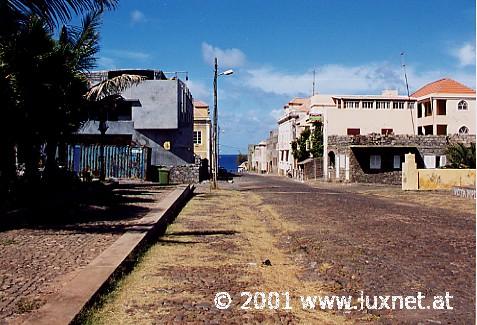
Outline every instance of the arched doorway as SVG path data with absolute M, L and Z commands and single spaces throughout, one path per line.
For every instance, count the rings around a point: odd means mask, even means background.
M 334 169 L 335 167 L 335 153 L 332 151 L 331 150 L 328 154 L 328 168 L 330 168 L 330 167 Z

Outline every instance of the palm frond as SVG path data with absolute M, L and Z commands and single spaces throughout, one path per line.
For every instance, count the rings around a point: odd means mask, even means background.
M 51 28 L 61 22 L 66 22 L 70 20 L 73 13 L 78 14 L 84 12 L 95 11 L 99 10 L 100 11 L 113 9 L 117 6 L 118 0 L 6 0 L 9 7 L 13 10 L 26 16 L 30 14 L 34 14 L 46 20 Z
M 119 76 L 106 80 L 94 86 L 85 94 L 85 98 L 90 101 L 98 101 L 106 97 L 113 95 L 119 94 L 125 90 L 133 86 L 137 85 L 145 79 L 145 77 L 137 75 L 124 74 Z
M 451 167 L 456 168 L 475 168 L 476 164 L 476 150 L 475 143 L 471 143 L 470 146 L 467 146 L 462 143 L 455 143 L 448 146 L 446 150 L 446 154 L 449 160 Z
M 96 61 L 95 57 L 99 50 L 99 29 L 101 22 L 101 11 L 93 11 L 83 17 L 82 26 L 79 32 L 75 33 L 74 45 L 74 50 L 77 55 L 77 62 L 76 62 L 78 70 L 83 71 L 88 71 L 92 69 L 96 66 Z

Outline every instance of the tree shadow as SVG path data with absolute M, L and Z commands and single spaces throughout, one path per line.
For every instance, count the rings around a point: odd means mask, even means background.
M 0 211 L 0 231 L 23 228 L 36 229 L 62 229 L 83 232 L 108 232 L 112 233 L 123 232 L 134 226 L 134 220 L 145 216 L 151 209 L 142 206 L 143 203 L 152 203 L 156 200 L 151 196 L 167 188 L 163 186 L 156 186 L 149 184 L 106 184 L 98 182 L 91 183 L 76 183 L 71 186 L 52 186 L 48 184 L 30 184 L 31 186 L 19 188 L 13 209 Z

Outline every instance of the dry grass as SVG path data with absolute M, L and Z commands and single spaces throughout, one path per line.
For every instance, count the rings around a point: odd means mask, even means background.
M 168 229 L 164 237 L 148 251 L 134 270 L 120 282 L 118 289 L 111 294 L 103 305 L 95 310 L 88 322 L 94 324 L 147 324 L 161 322 L 161 318 L 176 313 L 181 304 L 196 303 L 212 303 L 216 291 L 227 290 L 213 284 L 222 276 L 230 279 L 230 283 L 237 294 L 243 291 L 261 291 L 290 292 L 293 310 L 289 311 L 298 323 L 339 324 L 349 322 L 343 317 L 321 311 L 304 311 L 298 304 L 300 294 L 321 294 L 323 289 L 319 283 L 302 282 L 297 277 L 300 270 L 286 254 L 278 248 L 278 240 L 289 233 L 301 229 L 298 225 L 283 221 L 269 206 L 263 206 L 259 197 L 253 194 L 227 190 L 222 190 L 210 195 L 198 195 L 185 207 L 174 223 Z M 257 312 L 243 311 L 232 305 L 233 313 L 241 323 L 245 321 L 240 317 L 256 317 Z M 257 311 L 268 317 L 260 322 L 272 323 L 275 311 Z M 198 322 L 200 316 L 187 314 L 187 321 Z M 269 267 L 261 265 L 268 258 L 273 265 Z M 199 273 L 202 283 L 198 281 L 194 272 Z M 226 273 L 220 270 L 233 270 Z M 211 312 L 206 317 L 215 315 Z

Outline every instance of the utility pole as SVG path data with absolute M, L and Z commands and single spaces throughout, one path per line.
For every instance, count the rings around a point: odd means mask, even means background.
M 312 96 L 316 95 L 315 94 L 315 76 L 316 72 L 314 68 L 313 73 L 313 81 L 312 92 Z
M 217 100 L 217 87 L 218 69 L 218 65 L 217 58 L 215 58 L 213 87 L 214 101 L 213 126 L 213 164 L 212 187 L 213 189 L 217 189 L 217 184 L 218 162 L 218 144 L 217 140 L 218 128 L 218 123 Z
M 219 152 L 218 143 L 218 118 L 217 95 L 217 82 L 218 76 L 229 75 L 233 74 L 235 72 L 230 69 L 220 73 L 218 73 L 218 65 L 217 58 L 215 58 L 214 73 L 213 91 L 214 99 L 213 127 L 212 160 L 213 165 L 212 182 L 212 188 L 217 190 L 218 186 L 217 179 L 219 164 L 219 158 L 218 154 Z

